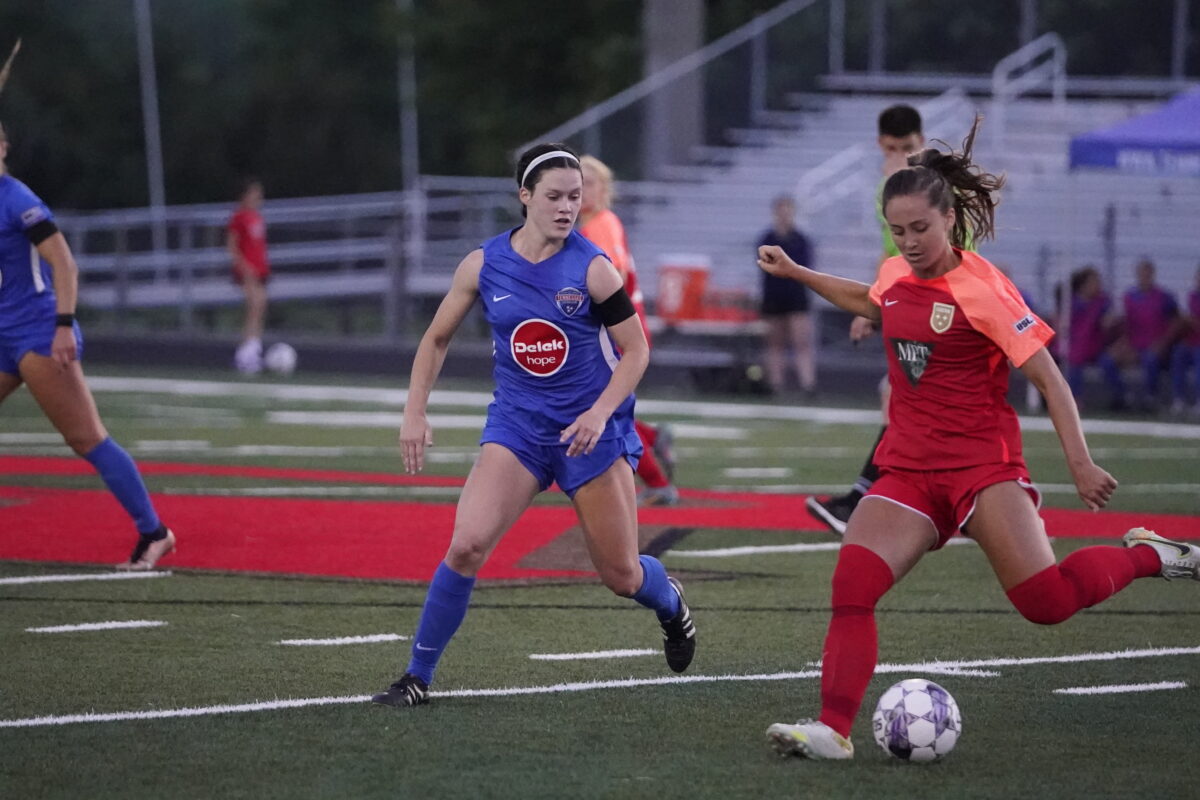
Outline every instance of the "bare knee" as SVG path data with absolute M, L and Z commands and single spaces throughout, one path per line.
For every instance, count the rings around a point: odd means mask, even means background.
M 622 597 L 632 597 L 641 588 L 644 578 L 643 572 L 640 562 L 635 561 L 631 564 L 598 568 L 601 579 L 604 585 L 615 594 Z
M 453 570 L 461 575 L 472 576 L 476 574 L 486 562 L 490 552 L 490 548 L 486 547 L 482 542 L 473 540 L 469 537 L 461 537 L 457 531 L 445 557 L 445 563 Z

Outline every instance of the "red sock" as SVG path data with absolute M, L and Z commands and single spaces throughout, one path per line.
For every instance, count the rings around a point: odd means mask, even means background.
M 636 474 L 642 479 L 648 488 L 663 488 L 670 484 L 653 451 L 653 444 L 657 437 L 657 431 L 645 423 L 635 420 L 635 428 L 643 445 L 643 454 L 639 462 Z
M 1153 548 L 1146 546 L 1127 548 L 1111 546 L 1092 546 L 1075 551 L 1059 564 L 1050 566 L 1009 590 L 1007 595 L 1014 606 L 1025 618 L 1038 624 L 1051 625 L 1065 621 L 1081 609 L 1093 606 L 1123 589 L 1136 578 L 1158 575 L 1162 563 Z
M 874 611 L 878 601 L 894 584 L 894 576 L 890 568 L 880 556 L 865 547 L 849 544 L 841 548 L 833 577 L 832 615 L 823 651 L 821 692 L 822 708 L 819 720 L 847 738 L 877 663 L 878 642 Z
M 656 427 L 647 423 L 635 419 L 634 424 L 640 439 L 645 446 L 653 447 L 657 440 L 658 435 L 658 431 Z

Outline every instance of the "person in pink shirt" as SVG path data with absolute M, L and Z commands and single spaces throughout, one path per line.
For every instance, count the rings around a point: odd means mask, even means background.
M 1153 409 L 1157 398 L 1160 372 L 1169 361 L 1171 347 L 1176 333 L 1179 310 L 1174 295 L 1155 284 L 1155 264 L 1146 257 L 1136 265 L 1137 284 L 1124 294 L 1124 307 L 1128 340 L 1136 353 L 1143 373 L 1143 391 L 1138 405 Z
M 1118 365 L 1107 349 L 1118 323 L 1111 298 L 1105 291 L 1098 271 L 1089 264 L 1071 274 L 1071 308 L 1067 362 L 1067 377 L 1073 395 L 1080 404 L 1084 389 L 1085 368 L 1092 366 L 1100 367 L 1109 391 L 1111 410 L 1119 410 L 1125 407 L 1125 388 Z
M 1193 371 L 1194 377 L 1192 397 L 1194 402 L 1193 414 L 1200 416 L 1200 266 L 1196 271 L 1194 288 L 1187 295 L 1187 315 L 1184 320 L 1185 330 L 1181 341 L 1175 348 L 1171 361 L 1171 372 L 1174 398 L 1172 412 L 1180 415 L 1186 411 L 1188 398 L 1188 372 Z

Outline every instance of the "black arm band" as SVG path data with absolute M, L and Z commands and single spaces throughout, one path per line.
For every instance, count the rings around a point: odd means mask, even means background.
M 75 322 L 75 313 L 62 313 L 56 315 L 56 321 L 55 323 L 56 327 L 72 327 Z
M 25 234 L 29 241 L 35 246 L 39 245 L 59 231 L 55 223 L 51 220 L 43 220 L 26 229 Z
M 593 304 L 596 312 L 603 324 L 607 327 L 612 327 L 635 315 L 636 311 L 632 302 L 624 287 L 621 287 L 603 302 Z

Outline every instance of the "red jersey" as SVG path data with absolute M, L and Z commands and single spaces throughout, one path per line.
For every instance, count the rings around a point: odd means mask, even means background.
M 651 340 L 644 307 L 644 298 L 638 286 L 636 268 L 628 247 L 625 230 L 618 217 L 609 208 L 597 213 L 585 224 L 579 227 L 579 232 L 602 249 L 624 279 L 624 287 L 632 302 L 637 313 L 647 340 Z
M 260 213 L 256 209 L 240 208 L 232 215 L 228 224 L 228 230 L 231 236 L 235 236 L 238 251 L 258 276 L 263 279 L 271 272 L 267 255 L 266 228 Z
M 881 266 L 869 298 L 881 307 L 883 336 L 889 364 L 889 380 L 892 391 L 889 411 L 890 423 L 874 459 L 881 466 L 917 470 L 948 470 L 991 463 L 1023 465 L 1018 417 L 1007 401 L 1009 361 L 1020 367 L 1052 338 L 1053 330 L 1029 309 L 1012 283 L 1000 271 L 976 253 L 956 250 L 961 265 L 933 280 L 918 279 L 902 256 L 887 259 Z

